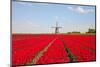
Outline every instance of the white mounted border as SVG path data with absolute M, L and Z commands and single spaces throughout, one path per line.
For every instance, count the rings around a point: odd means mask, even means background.
M 10 52 L 11 54 L 10 49 L 11 49 L 10 46 L 11 46 L 10 41 L 10 10 L 11 6 L 9 5 L 11 5 L 10 1 L 12 0 L 0 0 L 0 67 L 10 67 Z M 63 3 L 76 4 L 83 4 L 90 5 L 88 4 L 92 5 L 96 5 L 96 11 L 97 9 L 96 13 L 97 11 L 96 16 L 97 14 L 96 19 L 97 20 L 96 23 L 97 27 L 96 25 L 97 31 L 97 43 L 96 41 L 97 45 L 96 43 L 97 47 L 97 58 L 96 62 L 87 62 L 77 63 L 59 64 L 45 65 L 28 66 L 22 66 L 25 67 L 100 67 L 100 0 L 35 0 L 33 1 L 37 1 L 44 2 L 42 1 L 46 2 L 44 1 L 49 2 Z M 34 0 L 30 0 L 32 1 Z
M 59 3 L 63 3 L 76 4 L 84 4 L 93 5 L 97 4 L 94 2 L 97 0 L 16 0 L 19 1 L 33 1 L 42 2 L 46 2 Z

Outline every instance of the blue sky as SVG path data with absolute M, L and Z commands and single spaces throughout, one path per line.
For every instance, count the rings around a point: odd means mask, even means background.
M 40 3 L 24 2 L 13 2 L 12 5 L 12 32 L 17 33 L 50 33 L 54 32 L 54 29 L 50 27 L 52 27 L 55 26 L 56 22 L 57 21 L 60 27 L 61 25 L 62 29 L 60 29 L 60 32 L 64 32 L 62 33 L 74 31 L 86 32 L 88 29 L 89 28 L 95 28 L 95 7 L 93 6 L 86 6 L 72 5 L 54 4 Z

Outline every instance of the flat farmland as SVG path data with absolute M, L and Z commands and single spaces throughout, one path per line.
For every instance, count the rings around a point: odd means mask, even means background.
M 45 64 L 62 63 L 80 62 L 95 61 L 96 59 L 96 36 L 94 35 L 81 35 L 83 34 L 76 35 L 72 34 L 74 35 L 62 34 L 13 34 L 12 37 L 12 64 L 13 66 L 28 65 Z

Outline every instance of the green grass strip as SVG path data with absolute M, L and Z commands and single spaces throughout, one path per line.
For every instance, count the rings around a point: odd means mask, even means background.
M 70 62 L 74 62 L 77 58 L 76 56 L 71 53 L 70 49 L 69 49 L 64 41 L 64 39 L 61 39 L 65 49 L 66 53 L 67 53 L 70 60 Z
M 53 43 L 56 39 L 52 40 L 48 45 L 49 46 L 47 46 L 35 56 L 33 60 L 29 63 L 28 64 L 28 65 L 32 64 L 36 64 L 36 63 L 43 54 L 43 53 L 47 51 L 48 49 Z

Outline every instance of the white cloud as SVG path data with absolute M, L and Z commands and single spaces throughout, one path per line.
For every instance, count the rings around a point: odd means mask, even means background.
M 75 6 L 77 7 L 68 7 L 69 10 L 77 12 L 83 14 L 94 13 L 96 11 L 92 9 L 84 9 L 84 8 L 80 6 Z

